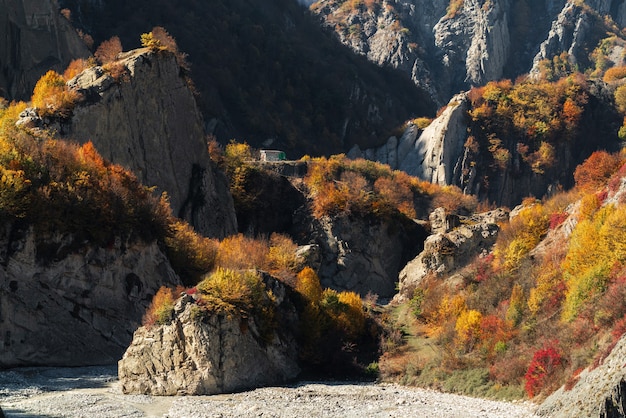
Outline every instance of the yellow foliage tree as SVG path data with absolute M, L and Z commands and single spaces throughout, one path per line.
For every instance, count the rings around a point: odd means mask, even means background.
M 39 79 L 35 86 L 31 100 L 33 106 L 37 108 L 40 115 L 45 116 L 57 115 L 63 117 L 68 117 L 71 113 L 75 104 L 79 97 L 78 93 L 68 88 L 63 77 L 51 69 L 43 76 Z
M 296 286 L 296 290 L 306 298 L 310 303 L 317 304 L 321 301 L 322 295 L 322 289 L 319 278 L 313 269 L 309 267 L 305 267 L 297 276 Z
M 471 351 L 476 344 L 479 340 L 480 342 L 482 314 L 476 310 L 465 310 L 461 312 L 456 321 L 455 327 L 457 344 L 461 346 L 467 351 Z

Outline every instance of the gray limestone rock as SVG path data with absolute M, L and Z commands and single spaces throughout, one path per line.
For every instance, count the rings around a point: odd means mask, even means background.
M 411 298 L 413 290 L 430 274 L 439 277 L 452 276 L 454 272 L 470 263 L 475 257 L 488 252 L 495 243 L 499 230 L 498 223 L 508 219 L 508 213 L 502 209 L 498 209 L 469 217 L 451 217 L 441 208 L 434 211 L 431 215 L 431 227 L 433 234 L 428 237 L 424 244 L 424 250 L 404 267 L 399 276 L 399 294 L 393 299 L 400 301 Z
M 30 230 L 21 231 L 5 223 L 0 230 L 0 348 L 0 368 L 37 365 L 54 366 L 72 366 L 109 364 L 118 360 L 130 342 L 152 297 L 163 284 L 173 286 L 181 283 L 157 243 L 123 242 L 118 239 L 108 248 L 98 248 L 85 243 L 75 243 L 73 236 L 52 236 L 43 241 Z
M 370 292 L 382 298 L 390 298 L 395 294 L 398 273 L 402 268 L 421 248 L 423 241 L 427 234 L 423 226 L 411 221 L 404 223 L 394 221 L 384 222 L 356 218 L 337 217 L 321 219 L 317 226 L 314 239 L 319 247 L 321 255 L 321 263 L 318 273 L 322 286 L 342 290 L 353 291 L 363 296 Z
M 172 321 L 167 325 L 155 325 L 151 328 L 141 327 L 135 332 L 132 344 L 119 362 L 118 371 L 123 392 L 129 394 L 174 395 L 205 395 L 237 391 L 272 384 L 279 384 L 296 377 L 300 370 L 297 364 L 297 349 L 292 336 L 274 334 L 272 341 L 266 341 L 260 336 L 253 318 L 212 314 L 198 314 L 199 309 L 190 295 L 184 295 L 176 304 Z M 275 293 L 280 299 L 280 291 Z
M 223 237 L 236 232 L 236 221 L 233 203 L 225 178 L 210 161 L 204 134 L 202 119 L 192 93 L 181 74 L 181 70 L 173 54 L 164 51 L 157 53 L 144 48 L 121 54 L 117 65 L 123 66 L 129 74 L 118 81 L 100 67 L 91 68 L 69 81 L 69 86 L 78 91 L 84 97 L 84 101 L 78 104 L 70 121 L 62 127 L 64 136 L 82 142 L 92 141 L 96 148 L 105 158 L 132 170 L 145 185 L 157 187 L 156 193 L 166 192 L 175 215 L 187 220 L 202 234 L 215 237 Z

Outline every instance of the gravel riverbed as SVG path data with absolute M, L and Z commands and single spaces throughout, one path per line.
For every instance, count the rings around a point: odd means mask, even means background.
M 232 417 L 460 417 L 466 418 L 477 417 L 534 417 L 534 405 L 527 402 L 510 403 L 485 400 L 390 384 L 321 382 L 301 382 L 285 386 L 263 388 L 240 393 L 209 396 L 163 397 L 122 394 L 117 377 L 117 367 L 87 367 L 83 368 L 25 368 L 0 372 L 0 404 L 6 416 L 23 418 L 30 417 L 167 417 L 171 418 Z

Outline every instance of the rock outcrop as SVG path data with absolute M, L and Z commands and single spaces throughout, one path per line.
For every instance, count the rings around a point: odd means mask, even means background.
M 511 48 L 508 16 L 510 12 L 509 0 L 492 1 L 470 0 L 463 0 L 461 7 L 454 16 L 442 18 L 433 29 L 435 36 L 435 45 L 443 53 L 442 62 L 449 75 L 450 87 L 454 87 L 466 85 L 482 85 L 489 81 L 502 78 Z
M 347 155 L 351 158 L 364 158 L 388 164 L 394 169 L 400 169 L 410 174 L 433 183 L 443 185 L 457 184 L 464 155 L 464 145 L 467 138 L 468 108 L 467 94 L 455 95 L 441 115 L 422 131 L 414 123 L 409 124 L 400 139 L 392 137 L 381 147 L 362 151 L 356 146 L 351 149 Z
M 603 418 L 622 417 L 626 415 L 626 373 L 624 367 L 624 359 L 626 355 L 626 337 L 622 337 L 605 360 L 595 369 L 586 369 L 579 374 L 577 383 L 569 391 L 562 387 L 547 398 L 541 405 L 537 411 L 537 415 L 555 418 L 568 418 L 599 417 Z
M 414 290 L 427 276 L 432 275 L 439 277 L 453 276 L 454 272 L 467 265 L 477 256 L 488 253 L 495 242 L 500 229 L 498 223 L 508 219 L 508 214 L 505 210 L 499 209 L 472 216 L 468 218 L 462 218 L 455 215 L 446 214 L 444 208 L 437 208 L 430 216 L 431 229 L 432 233 L 426 240 L 424 244 L 424 250 L 404 267 L 399 276 L 399 294 L 393 299 L 400 301 L 411 298 Z
M 53 236 L 46 239 L 36 238 L 32 230 L 22 230 L 5 222 L 0 230 L 0 348 L 0 368 L 37 365 L 48 366 L 71 366 L 109 364 L 121 358 L 151 299 L 161 285 L 179 285 L 179 280 L 156 243 L 124 242 L 118 239 L 108 248 L 98 248 L 82 242 L 76 243 L 73 236 Z
M 423 226 L 407 219 L 405 222 L 362 219 L 355 217 L 342 216 L 331 218 L 325 217 L 316 222 L 312 236 L 319 249 L 320 265 L 318 273 L 322 286 L 340 290 L 354 291 L 364 297 L 368 293 L 376 294 L 383 299 L 391 298 L 395 294 L 398 274 L 404 265 L 421 250 L 425 238 L 427 234 Z
M 288 327 L 285 322 L 281 322 L 281 333 L 275 332 L 270 341 L 266 341 L 260 334 L 253 318 L 204 313 L 199 313 L 199 309 L 191 295 L 184 295 L 176 302 L 172 322 L 167 325 L 156 325 L 150 328 L 140 327 L 135 333 L 132 343 L 119 363 L 119 377 L 124 393 L 162 395 L 205 395 L 237 391 L 272 384 L 279 384 L 296 377 L 300 371 L 297 361 L 298 355 L 294 337 L 287 332 Z M 273 279 L 266 278 L 266 283 L 271 287 L 277 306 L 292 312 L 293 308 L 282 285 Z
M 29 98 L 38 79 L 51 68 L 62 72 L 72 59 L 89 57 L 90 52 L 66 18 L 59 13 L 60 9 L 57 0 L 0 0 L 0 60 L 0 97 L 23 100 Z
M 172 53 L 162 51 L 157 53 L 146 49 L 138 49 L 121 55 L 115 65 L 123 69 L 124 74 L 117 80 L 100 67 L 90 68 L 69 82 L 70 87 L 82 94 L 84 101 L 77 106 L 70 121 L 61 124 L 58 129 L 63 136 L 82 142 L 91 141 L 103 157 L 132 170 L 145 185 L 157 187 L 157 192 L 167 192 L 174 214 L 186 220 L 205 236 L 223 237 L 236 232 L 236 219 L 232 200 L 225 177 L 211 164 L 203 129 L 203 122 L 192 93 L 181 74 L 181 69 Z

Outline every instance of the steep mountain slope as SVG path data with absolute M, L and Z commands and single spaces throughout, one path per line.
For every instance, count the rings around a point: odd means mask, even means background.
M 557 82 L 523 80 L 515 85 L 507 81 L 493 82 L 454 97 L 440 115 L 425 127 L 410 121 L 402 137 L 391 137 L 386 144 L 380 147 L 363 151 L 355 147 L 347 154 L 352 157 L 362 157 L 387 163 L 393 167 L 441 185 L 453 185 L 484 200 L 511 207 L 517 205 L 527 196 L 544 197 L 561 188 L 570 189 L 573 185 L 573 174 L 576 167 L 595 150 L 602 149 L 615 151 L 621 147 L 618 132 L 623 118 L 614 102 L 614 95 L 620 83 L 606 83 L 579 75 L 561 79 Z
M 396 2 L 377 1 L 363 2 L 342 2 L 334 0 L 319 0 L 310 7 L 327 26 L 335 30 L 339 38 L 357 52 L 380 64 L 389 64 L 410 74 L 416 84 L 425 87 L 439 103 L 445 103 L 460 90 L 503 78 L 513 79 L 532 70 L 539 71 L 540 60 L 551 60 L 565 51 L 568 55 L 565 61 L 582 72 L 595 69 L 596 63 L 589 57 L 602 40 L 614 35 L 623 40 L 619 28 L 624 26 L 624 4 L 619 1 L 571 1 L 521 0 L 517 1 L 499 0 L 453 0 L 448 2 L 427 0 L 404 0 Z
M 93 2 L 86 0 L 64 0 L 60 5 L 71 9 L 74 23 L 94 36 L 96 43 L 118 34 L 126 48 L 137 46 L 140 32 L 146 32 L 156 25 L 164 26 L 176 39 L 181 50 L 188 53 L 194 80 L 200 94 L 199 101 L 209 131 L 225 141 L 237 137 L 259 147 L 263 143 L 284 149 L 294 158 L 306 153 L 326 153 L 346 151 L 353 143 L 373 144 L 412 115 L 433 113 L 434 108 L 429 99 L 402 74 L 380 68 L 353 54 L 332 36 L 321 29 L 315 19 L 295 0 L 273 0 L 260 3 L 248 0 L 222 1 L 207 3 L 185 0 L 174 5 L 167 1 L 120 1 Z

